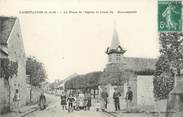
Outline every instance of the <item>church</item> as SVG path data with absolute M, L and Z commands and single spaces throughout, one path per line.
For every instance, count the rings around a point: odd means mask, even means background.
M 152 105 L 154 104 L 153 83 L 153 74 L 155 70 L 155 66 L 157 59 L 149 58 L 148 58 L 126 57 L 125 55 L 128 51 L 124 49 L 120 43 L 120 39 L 119 39 L 117 31 L 115 27 L 113 31 L 111 45 L 107 48 L 105 54 L 107 55 L 108 59 L 107 63 L 102 71 L 95 72 L 91 72 L 86 74 L 74 76 L 74 77 L 68 80 L 64 83 L 65 90 L 75 91 L 78 90 L 87 91 L 85 90 L 90 90 L 94 98 L 98 96 L 100 96 L 100 94 L 104 88 L 107 89 L 107 93 L 109 94 L 109 104 L 108 108 L 112 111 L 114 110 L 114 102 L 113 97 L 114 89 L 117 88 L 117 89 L 121 94 L 120 100 L 121 108 L 122 109 L 126 108 L 125 103 L 125 98 L 124 100 L 126 93 L 128 85 L 129 86 L 133 92 L 133 102 L 132 102 L 134 106 L 139 105 Z
M 121 46 L 119 37 L 116 28 L 114 28 L 113 33 L 111 44 L 109 47 L 107 47 L 106 53 L 108 57 L 108 62 L 105 67 L 100 77 L 99 89 L 99 93 L 104 87 L 106 88 L 109 95 L 109 108 L 114 109 L 114 105 L 113 96 L 114 88 L 117 88 L 120 93 L 122 94 L 120 101 L 121 101 L 121 107 L 122 109 L 126 107 L 125 104 L 125 97 L 127 89 L 127 87 L 131 87 L 133 94 L 133 102 L 132 102 L 134 106 L 144 104 L 153 104 L 154 99 L 153 98 L 153 73 L 155 69 L 155 66 L 157 59 L 147 58 L 126 57 L 125 56 L 126 50 Z

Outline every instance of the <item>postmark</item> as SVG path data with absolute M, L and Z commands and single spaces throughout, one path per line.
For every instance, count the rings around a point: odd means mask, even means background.
M 158 31 L 161 32 L 181 32 L 182 30 L 182 9 L 181 11 L 182 2 L 180 1 L 173 1 L 175 0 L 169 1 L 171 0 L 167 1 L 161 1 L 159 0 L 158 3 Z

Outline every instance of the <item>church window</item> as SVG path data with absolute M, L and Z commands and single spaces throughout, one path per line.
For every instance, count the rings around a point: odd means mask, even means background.
M 112 62 L 112 58 L 109 54 L 109 62 Z
M 119 62 L 120 62 L 120 56 L 118 56 L 117 58 L 116 56 L 116 61 Z

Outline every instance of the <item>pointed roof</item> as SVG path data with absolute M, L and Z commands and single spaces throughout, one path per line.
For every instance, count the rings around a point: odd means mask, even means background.
M 115 27 L 114 25 L 114 27 L 113 34 L 111 43 L 110 47 L 107 48 L 106 53 L 107 54 L 115 53 L 119 53 L 123 54 L 127 51 L 125 50 L 121 47 L 118 35 L 117 31 Z
M 119 40 L 117 31 L 115 27 L 114 27 L 112 39 L 110 47 L 110 49 L 115 49 L 119 47 L 120 45 L 120 41 Z
M 4 17 L 0 16 L 0 44 L 7 44 L 8 39 L 12 29 L 14 25 L 15 24 L 16 18 L 12 17 Z

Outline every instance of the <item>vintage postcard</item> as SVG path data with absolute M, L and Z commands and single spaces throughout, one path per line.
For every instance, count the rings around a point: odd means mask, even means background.
M 1 117 L 99 117 L 183 117 L 183 44 L 182 21 L 182 0 L 87 0 L 0 0 L 0 107 Z

